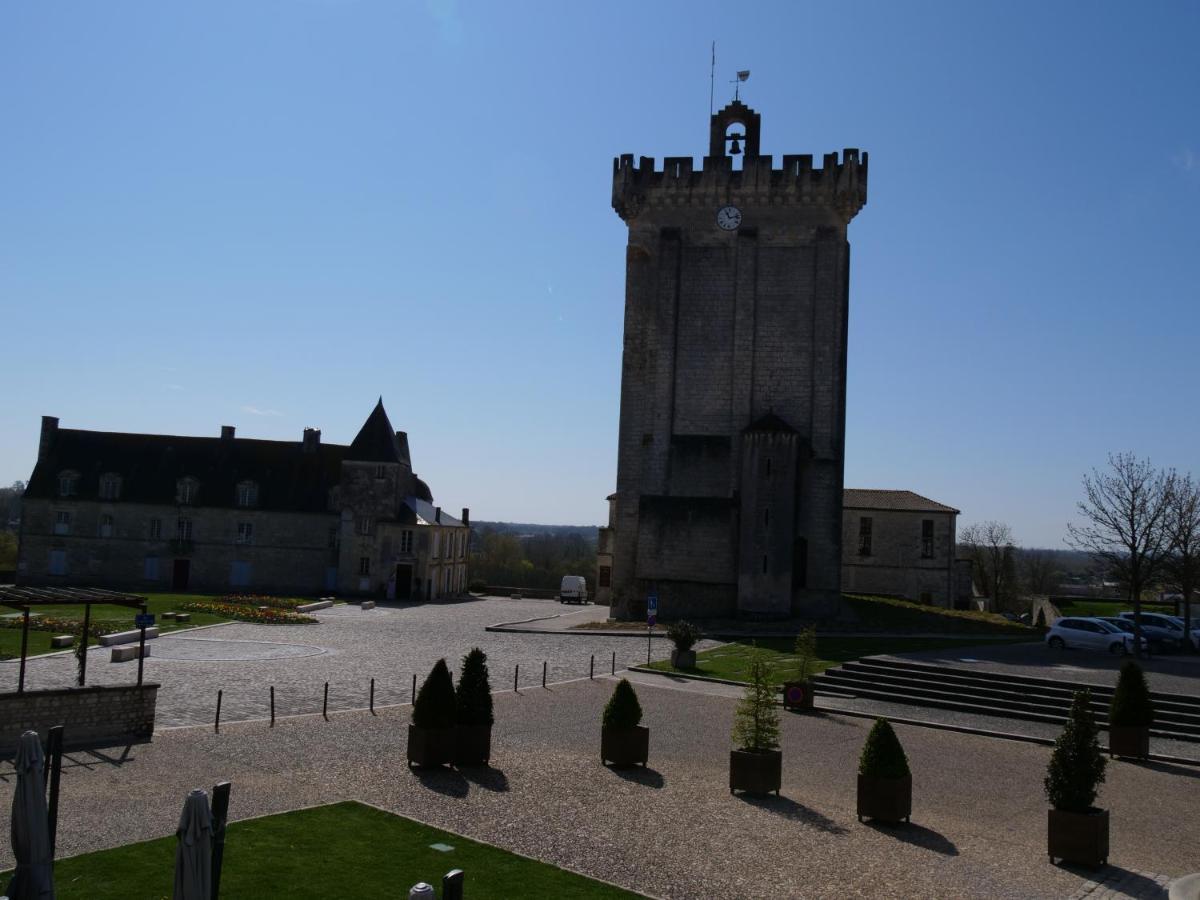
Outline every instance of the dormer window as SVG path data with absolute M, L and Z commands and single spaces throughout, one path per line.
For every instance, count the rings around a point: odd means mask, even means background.
M 60 497 L 67 497 L 74 496 L 77 492 L 79 477 L 78 473 L 73 471 L 64 471 L 59 474 L 58 479 L 58 492 Z
M 190 504 L 195 502 L 197 498 L 199 484 L 197 480 L 191 477 L 187 477 L 177 481 L 177 502 L 181 504 Z
M 258 500 L 258 486 L 256 482 L 250 481 L 243 481 L 237 485 L 237 506 L 244 508 L 249 508 L 257 506 Z
M 114 501 L 119 499 L 121 491 L 122 480 L 118 474 L 112 473 L 106 473 L 101 477 L 99 487 L 99 495 L 102 500 Z

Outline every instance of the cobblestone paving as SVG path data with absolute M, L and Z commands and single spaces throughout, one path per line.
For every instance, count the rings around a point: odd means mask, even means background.
M 373 677 L 376 706 L 411 702 L 413 673 L 420 681 L 443 655 L 455 672 L 465 652 L 477 645 L 487 653 L 494 688 L 511 688 L 517 666 L 519 687 L 541 686 L 543 661 L 549 683 L 588 676 L 593 655 L 597 675 L 619 668 L 646 660 L 647 642 L 634 637 L 605 637 L 582 634 L 517 634 L 485 632 L 486 625 L 561 613 L 565 609 L 555 601 L 492 599 L 364 610 L 352 605 L 318 612 L 319 625 L 286 626 L 233 623 L 151 640 L 151 654 L 145 661 L 145 680 L 160 683 L 156 723 L 160 728 L 213 722 L 218 690 L 222 690 L 222 723 L 265 718 L 270 716 L 269 687 L 275 685 L 277 717 L 321 711 L 324 683 L 328 680 L 330 711 L 367 708 Z M 75 667 L 74 657 L 68 654 L 29 660 L 26 686 L 43 688 L 71 685 Z M 95 648 L 89 653 L 88 684 L 127 683 L 136 677 L 137 662 L 110 663 L 110 650 Z M 16 685 L 17 663 L 0 663 L 0 686 Z M 652 660 L 668 656 L 670 643 L 656 639 L 650 647 Z
M 1117 868 L 1109 868 L 1103 875 L 1094 880 L 1086 882 L 1080 889 L 1070 896 L 1069 900 L 1165 900 L 1168 896 L 1170 877 L 1148 873 L 1134 872 Z

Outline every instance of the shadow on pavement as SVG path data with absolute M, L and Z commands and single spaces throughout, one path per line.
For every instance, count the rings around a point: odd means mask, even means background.
M 441 767 L 422 768 L 410 767 L 410 771 L 425 787 L 445 796 L 456 798 L 462 798 L 467 796 L 469 789 L 469 781 L 459 772 L 452 769 Z
M 489 791 L 500 792 L 507 792 L 510 788 L 508 780 L 503 771 L 489 765 L 481 767 L 469 766 L 458 767 L 457 772 L 467 781 Z
M 906 823 L 889 824 L 870 820 L 862 823 L 867 827 L 900 841 L 927 849 L 946 856 L 958 856 L 957 846 L 941 834 L 931 829 L 916 824 Z
M 655 769 L 643 766 L 608 766 L 609 770 L 622 779 L 656 789 L 660 789 L 666 784 L 662 774 Z
M 741 801 L 790 820 L 797 821 L 833 835 L 842 835 L 848 833 L 848 829 L 818 812 L 784 796 L 761 796 L 743 793 L 735 795 Z
M 1133 760 L 1124 760 L 1143 769 L 1196 779 L 1200 778 L 1200 767 L 1196 767 L 1155 761 L 1138 762 Z

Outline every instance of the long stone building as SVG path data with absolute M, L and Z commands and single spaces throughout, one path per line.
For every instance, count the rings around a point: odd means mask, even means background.
M 709 153 L 698 172 L 691 157 L 641 158 L 625 155 L 614 160 L 612 206 L 628 226 L 625 315 L 617 480 L 610 533 L 602 535 L 602 555 L 608 556 L 614 617 L 642 616 L 648 595 L 656 595 L 664 617 L 741 614 L 767 617 L 832 613 L 840 594 L 849 268 L 848 224 L 867 200 L 867 155 L 854 149 L 828 154 L 817 169 L 810 155 L 786 155 L 778 162 L 760 152 L 761 116 L 737 100 L 710 118 Z
M 406 432 L 393 430 L 381 399 L 349 446 L 323 443 L 319 429 L 305 429 L 299 442 L 238 438 L 233 427 L 223 426 L 219 437 L 133 434 L 62 429 L 57 418 L 43 416 L 38 458 L 23 499 L 17 578 L 22 585 L 85 584 L 149 591 L 166 590 L 394 595 L 399 599 L 432 599 L 465 591 L 469 537 L 469 510 L 456 519 L 435 505 L 428 485 L 413 473 Z

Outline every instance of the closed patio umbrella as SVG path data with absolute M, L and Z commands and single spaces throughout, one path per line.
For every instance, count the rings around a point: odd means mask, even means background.
M 16 863 L 15 870 L 7 888 L 7 893 L 11 900 L 51 900 L 55 897 L 48 823 L 48 813 L 43 777 L 44 755 L 38 733 L 27 730 L 20 738 L 16 760 L 17 782 L 12 804 L 11 844 Z
M 199 789 L 190 791 L 185 803 L 177 833 L 178 840 L 175 865 L 174 900 L 211 900 L 211 878 L 213 823 L 206 791 Z

